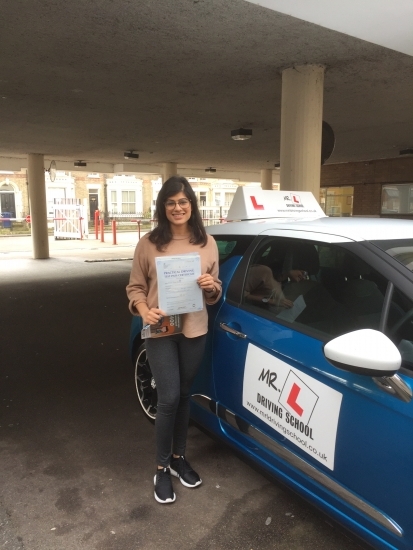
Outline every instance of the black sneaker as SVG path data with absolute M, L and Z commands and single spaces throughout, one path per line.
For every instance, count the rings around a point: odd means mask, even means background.
M 170 473 L 171 473 L 169 468 L 164 468 L 161 470 L 158 469 L 156 474 L 154 478 L 154 483 L 155 487 L 154 494 L 156 501 L 162 504 L 172 503 L 176 500 L 176 496 L 173 490 L 171 478 Z
M 183 456 L 176 458 L 172 456 L 171 458 L 170 467 L 171 474 L 179 478 L 182 484 L 187 487 L 194 488 L 200 485 L 202 481 L 197 473 L 192 469 L 190 465 Z

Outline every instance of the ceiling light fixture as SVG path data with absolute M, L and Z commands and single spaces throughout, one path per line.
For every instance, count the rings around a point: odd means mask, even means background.
M 75 168 L 76 167 L 86 167 L 87 165 L 88 164 L 84 161 L 80 160 L 76 161 L 74 163 Z
M 413 155 L 413 148 L 407 148 L 399 151 L 399 155 L 403 156 L 408 155 Z
M 280 169 L 280 163 L 278 162 L 279 163 L 275 163 L 274 166 L 275 169 Z
M 231 138 L 234 140 L 246 140 L 251 138 L 252 136 L 252 131 L 253 130 L 249 129 L 239 128 L 241 129 L 232 130 L 231 133 Z
M 129 159 L 137 159 L 139 158 L 139 154 L 134 152 L 133 148 L 132 150 L 124 152 L 124 158 L 128 160 Z
M 211 173 L 215 173 L 216 172 L 216 168 L 210 167 L 209 167 L 205 169 L 205 172 Z

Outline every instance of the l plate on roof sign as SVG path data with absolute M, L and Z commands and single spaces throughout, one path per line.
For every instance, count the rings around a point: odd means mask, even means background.
M 342 399 L 342 394 L 310 376 L 291 366 L 254 345 L 249 344 L 245 364 L 243 386 L 243 405 L 246 409 L 308 454 L 328 468 L 334 471 L 334 464 L 337 429 Z
M 311 192 L 306 191 L 300 192 L 264 190 L 259 187 L 238 187 L 235 194 L 228 213 L 227 221 L 243 220 L 278 217 L 279 218 L 317 218 L 326 216 L 319 204 Z

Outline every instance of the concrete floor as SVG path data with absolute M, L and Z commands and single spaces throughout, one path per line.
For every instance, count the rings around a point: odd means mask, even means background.
M 161 506 L 153 499 L 154 437 L 152 425 L 146 421 L 139 409 L 134 387 L 133 370 L 127 353 L 130 319 L 124 290 L 131 265 L 130 260 L 89 263 L 84 260 L 114 259 L 132 255 L 133 244 L 108 251 L 98 247 L 81 245 L 63 253 L 52 249 L 53 259 L 33 261 L 27 251 L 13 252 L 13 243 L 0 241 L 0 467 L 2 481 L 0 487 L 0 547 L 9 550 L 23 549 L 30 550 L 157 550 L 162 548 L 186 550 L 313 550 L 317 549 L 354 550 L 360 547 L 325 521 L 324 517 L 289 491 L 271 482 L 195 427 L 190 428 L 188 457 L 205 481 L 199 489 L 190 490 L 175 482 L 177 502 L 170 506 Z

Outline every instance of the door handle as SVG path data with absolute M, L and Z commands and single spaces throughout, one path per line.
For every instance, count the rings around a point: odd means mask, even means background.
M 240 338 L 244 338 L 243 339 L 247 338 L 247 335 L 234 329 L 230 327 L 226 324 L 222 322 L 220 324 L 220 328 L 221 328 L 225 331 L 230 333 Z
M 374 382 L 384 391 L 390 394 L 395 396 L 403 401 L 409 403 L 412 399 L 413 395 L 411 389 L 398 374 L 394 374 L 393 376 L 373 377 Z

